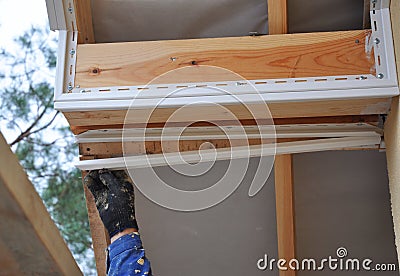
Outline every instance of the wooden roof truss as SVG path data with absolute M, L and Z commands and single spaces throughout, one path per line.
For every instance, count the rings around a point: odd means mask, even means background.
M 168 155 L 179 164 L 176 154 L 181 152 L 192 162 L 198 162 L 198 148 L 206 142 L 216 149 L 219 159 L 277 154 L 275 165 L 275 176 L 279 257 L 290 259 L 295 256 L 294 241 L 292 158 L 290 153 L 340 149 L 381 149 L 384 145 L 381 141 L 381 115 L 388 114 L 393 97 L 399 95 L 392 30 L 388 0 L 366 0 L 366 9 L 370 9 L 370 24 L 364 19 L 364 26 L 371 26 L 370 30 L 293 34 L 287 34 L 287 0 L 268 0 L 269 29 L 270 35 L 222 38 L 95 44 L 90 0 L 47 0 L 51 29 L 60 31 L 54 107 L 63 112 L 77 138 L 82 160 L 76 165 L 83 170 L 103 168 L 120 169 L 125 167 L 126 161 L 132 167 L 155 166 L 165 165 L 162 154 Z M 86 188 L 88 207 L 97 265 L 99 274 L 104 274 L 104 249 L 109 242 L 96 211 L 93 199 Z M 213 127 L 200 121 L 211 121 L 234 129 L 236 125 L 226 119 L 226 112 L 215 109 L 215 103 L 230 111 L 243 126 L 247 137 L 243 138 L 238 131 L 228 140 Z M 196 78 L 198 65 L 218 66 L 235 72 L 244 78 L 225 78 L 225 74 Z M 192 67 L 194 74 L 171 78 L 166 82 L 150 83 L 153 79 L 172 70 Z M 267 104 L 270 112 L 269 118 L 248 113 L 243 105 L 259 110 Z M 174 119 L 170 125 L 165 125 L 173 113 L 186 104 L 190 109 Z M 124 157 L 123 137 L 135 149 L 131 156 Z M 273 138 L 263 131 L 263 125 L 271 126 L 271 118 L 275 125 Z M 126 125 L 126 115 L 130 108 L 135 108 L 135 115 Z M 187 121 L 194 122 L 183 135 L 181 129 Z M 391 133 L 398 133 L 399 126 L 391 123 Z M 295 275 L 295 271 L 284 271 L 281 275 Z M 271 147 L 271 138 L 278 143 L 276 147 Z M 221 87 L 230 93 L 217 93 Z M 399 182 L 395 176 L 390 183 Z M 169 135 L 160 135 L 165 129 Z M 231 148 L 232 139 L 237 146 Z M 149 118 L 148 111 L 154 111 Z M 390 143 L 392 152 L 395 145 Z

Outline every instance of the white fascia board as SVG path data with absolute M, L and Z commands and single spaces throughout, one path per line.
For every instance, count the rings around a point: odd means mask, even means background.
M 183 97 L 160 99 L 161 98 L 149 99 L 98 100 L 78 101 L 58 101 L 54 103 L 55 109 L 65 112 L 82 111 L 109 110 L 128 110 L 132 105 L 135 109 L 162 108 L 175 108 L 191 104 L 194 108 L 196 105 L 203 106 L 210 104 L 219 104 L 223 105 L 244 104 L 271 103 L 282 102 L 294 102 L 311 101 L 332 100 L 358 99 L 367 98 L 389 98 L 399 95 L 398 87 L 389 87 L 387 88 L 365 89 L 339 90 L 321 91 L 313 91 L 302 93 L 297 92 L 277 93 L 246 94 L 232 95 L 208 96 Z
M 278 154 L 288 154 L 334 150 L 352 147 L 375 145 L 380 144 L 381 138 L 377 136 L 369 137 L 353 137 L 335 138 L 305 141 L 289 142 L 274 144 L 270 144 L 218 149 L 214 150 L 205 150 L 181 152 L 147 155 L 139 155 L 115 158 L 111 158 L 90 160 L 85 160 L 75 163 L 76 167 L 82 170 L 93 170 L 105 168 L 115 170 L 130 168 L 140 168 L 177 165 L 181 164 L 203 162 L 209 162 L 219 160 L 225 160 L 245 158 L 265 156 L 272 156 Z
M 378 79 L 374 76 L 370 75 L 366 75 L 364 80 L 359 79 L 360 76 L 346 76 L 346 80 L 335 80 L 345 76 L 337 76 L 318 78 L 301 78 L 285 79 L 263 80 L 253 80 L 245 82 L 226 82 L 192 83 L 165 84 L 159 85 L 148 85 L 125 87 L 101 87 L 84 89 L 74 88 L 72 93 L 67 93 L 58 98 L 58 101 L 73 101 L 130 99 L 134 98 L 138 99 L 155 98 L 172 98 L 202 96 L 229 95 L 279 93 L 279 94 L 295 92 L 312 92 L 361 89 L 369 90 L 376 88 L 397 88 L 397 83 L 389 79 Z M 314 81 L 319 79 L 326 79 L 326 81 Z M 305 82 L 298 82 L 303 79 Z M 279 83 L 284 80 L 286 83 Z M 219 86 L 223 83 L 226 86 Z

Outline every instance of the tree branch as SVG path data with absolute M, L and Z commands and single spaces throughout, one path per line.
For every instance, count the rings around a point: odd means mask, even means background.
M 25 138 L 46 128 L 52 124 L 59 112 L 57 111 L 56 113 L 50 121 L 50 122 L 45 125 L 42 127 L 34 131 L 32 131 L 33 128 L 38 125 L 38 124 L 45 114 L 48 109 L 48 108 L 47 104 L 39 115 L 26 130 L 21 133 L 14 141 L 10 143 L 10 146 L 12 146 L 19 142 Z
M 46 124 L 40 128 L 35 130 L 29 133 L 32 134 L 39 132 L 44 129 L 45 129 L 51 125 L 54 121 L 59 113 L 59 111 L 57 111 L 51 120 Z

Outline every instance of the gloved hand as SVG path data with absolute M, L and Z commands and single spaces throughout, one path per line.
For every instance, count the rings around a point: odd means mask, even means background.
M 139 229 L 135 218 L 134 195 L 134 189 L 130 178 L 124 170 L 111 172 L 111 171 L 103 169 L 101 170 L 90 171 L 84 179 L 85 185 L 89 188 L 95 199 L 96 206 L 98 210 L 102 221 L 109 234 L 110 238 L 125 229 L 130 228 L 134 228 Z

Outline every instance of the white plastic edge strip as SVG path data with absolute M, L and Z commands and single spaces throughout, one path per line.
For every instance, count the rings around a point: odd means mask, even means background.
M 110 100 L 88 101 L 82 101 L 54 102 L 55 109 L 65 112 L 103 110 L 124 110 L 130 108 L 132 102 L 135 109 L 180 107 L 189 104 L 193 105 L 194 103 L 199 102 L 204 106 L 207 102 L 211 104 L 252 104 L 256 103 L 293 102 L 327 100 L 356 99 L 365 98 L 378 98 L 393 97 L 398 95 L 399 91 L 398 87 L 391 87 L 389 88 L 361 89 L 347 90 L 314 91 L 303 93 L 294 92 L 288 93 L 268 93 L 256 95 L 256 94 L 227 95 L 215 96 L 186 97 L 159 99 L 142 99 Z
M 380 128 L 366 124 L 356 124 L 335 124 L 313 125 L 274 125 L 246 126 L 222 126 L 192 127 L 187 128 L 179 127 L 153 128 L 144 129 L 140 128 L 116 129 L 111 129 L 89 130 L 76 136 L 76 143 L 122 142 L 167 141 L 185 140 L 220 139 L 248 139 L 271 138 L 296 138 L 321 137 L 319 138 L 350 137 L 381 136 L 382 132 Z
M 191 151 L 179 153 L 179 152 L 159 154 L 130 156 L 126 157 L 113 158 L 89 160 L 85 160 L 75 163 L 75 166 L 81 170 L 93 170 L 105 168 L 115 170 L 130 168 L 138 168 L 155 167 L 169 165 L 176 165 L 190 163 L 205 162 L 209 162 L 217 160 L 224 160 L 265 156 L 272 156 L 276 154 L 287 154 L 333 150 L 341 149 L 349 147 L 367 146 L 380 144 L 381 140 L 380 136 L 373 136 L 369 137 L 350 137 L 325 139 L 306 141 L 288 142 L 276 144 L 276 148 L 271 144 L 239 147 L 210 150 Z

